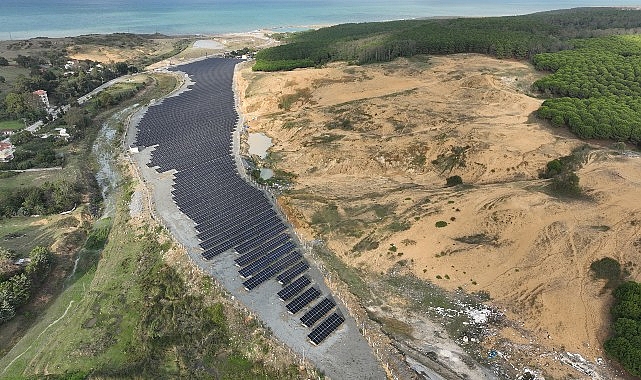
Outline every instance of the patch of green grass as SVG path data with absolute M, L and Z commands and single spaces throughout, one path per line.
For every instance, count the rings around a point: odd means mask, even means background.
M 303 105 L 311 102 L 312 96 L 312 91 L 308 88 L 301 88 L 303 89 L 298 89 L 292 94 L 288 94 L 281 96 L 279 101 L 278 108 L 286 111 L 290 110 L 293 106 L 299 103 Z
M 313 214 L 310 221 L 311 225 L 324 234 L 332 232 L 337 232 L 346 236 L 361 237 L 363 233 L 363 222 L 357 219 L 350 218 L 346 217 L 339 212 L 338 208 L 335 204 L 330 203 L 317 211 Z
M 372 209 L 377 217 L 382 219 L 391 214 L 393 210 L 393 206 L 388 204 L 389 205 L 376 204 L 372 206 Z
M 408 221 L 395 221 L 386 226 L 386 227 L 389 231 L 396 232 L 404 231 L 410 229 L 412 224 Z
M 351 251 L 358 252 L 369 251 L 378 248 L 379 244 L 379 242 L 375 240 L 373 240 L 372 236 L 367 236 L 354 245 L 354 246 Z
M 380 324 L 384 332 L 394 337 L 405 339 L 414 339 L 413 335 L 413 327 L 409 324 L 394 318 L 387 317 L 376 314 L 368 311 L 368 316 L 373 320 Z
M 283 129 L 293 129 L 307 126 L 311 123 L 311 119 L 305 118 L 302 119 L 288 120 L 283 123 L 282 126 Z
M 15 130 L 23 129 L 25 126 L 24 122 L 21 120 L 9 120 L 5 121 L 0 121 L 0 131 Z
M 15 217 L 7 219 L 0 219 L 0 246 L 15 252 L 20 256 L 26 256 L 35 246 L 42 246 L 49 247 L 54 241 L 60 230 L 51 222 L 61 218 L 57 215 L 36 218 L 32 217 Z

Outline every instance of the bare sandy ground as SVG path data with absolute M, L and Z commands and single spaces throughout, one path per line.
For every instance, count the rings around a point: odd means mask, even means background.
M 250 131 L 262 131 L 274 140 L 270 165 L 295 174 L 293 191 L 281 197 L 298 231 L 308 239 L 323 237 L 331 249 L 347 264 L 373 272 L 385 272 L 403 260 L 415 275 L 450 290 L 460 288 L 468 292 L 489 291 L 491 303 L 507 315 L 505 327 L 485 342 L 488 349 L 495 348 L 518 368 L 531 368 L 541 375 L 578 378 L 616 378 L 601 348 L 607 333 L 607 312 L 611 299 L 602 282 L 593 279 L 589 269 L 591 262 L 607 256 L 617 259 L 631 273 L 630 278 L 640 280 L 638 237 L 641 224 L 641 183 L 640 158 L 623 156 L 602 148 L 590 153 L 578 175 L 589 200 L 562 200 L 543 192 L 545 183 L 537 177 L 548 161 L 568 154 L 583 143 L 563 130 L 550 128 L 532 115 L 542 101 L 528 94 L 531 83 L 540 75 L 527 64 L 475 55 L 456 55 L 443 57 L 421 58 L 360 67 L 337 64 L 321 69 L 297 70 L 285 73 L 254 73 L 247 66 L 241 73 L 241 104 Z M 318 216 L 330 205 L 336 206 L 338 218 L 333 226 L 319 224 Z M 459 164 L 449 168 L 432 162 L 452 155 L 453 147 L 460 147 Z M 578 353 L 590 363 L 579 372 L 566 363 L 578 360 L 565 352 Z M 467 187 L 445 188 L 445 178 L 459 174 Z M 355 249 L 355 245 L 366 237 L 378 246 L 369 250 Z M 447 227 L 436 228 L 437 221 L 447 222 Z

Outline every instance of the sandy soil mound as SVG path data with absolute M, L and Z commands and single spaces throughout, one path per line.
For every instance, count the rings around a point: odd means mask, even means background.
M 619 156 L 605 150 L 589 155 L 578 175 L 589 199 L 569 201 L 553 197 L 544 191 L 546 183 L 537 177 L 548 161 L 566 155 L 583 143 L 560 129 L 549 128 L 532 116 L 542 101 L 526 93 L 538 75 L 528 64 L 473 55 L 454 56 L 400 60 L 387 64 L 358 67 L 337 64 L 326 68 L 269 74 L 242 69 L 240 83 L 242 109 L 250 129 L 263 131 L 275 140 L 270 164 L 295 176 L 294 189 L 281 198 L 302 234 L 310 239 L 322 237 L 347 264 L 377 272 L 387 271 L 402 261 L 418 276 L 448 289 L 489 292 L 492 304 L 505 312 L 511 326 L 488 342 L 524 366 L 531 365 L 555 376 L 587 376 L 562 363 L 558 353 L 568 351 L 594 362 L 605 355 L 600 348 L 606 335 L 607 313 L 610 299 L 603 282 L 592 279 L 590 263 L 606 256 L 615 258 L 637 279 L 641 279 L 637 242 L 641 226 L 641 174 L 638 170 L 639 158 Z M 460 175 L 467 187 L 445 188 L 446 177 Z

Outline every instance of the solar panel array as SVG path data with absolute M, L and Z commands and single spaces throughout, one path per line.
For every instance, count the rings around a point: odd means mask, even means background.
M 324 316 L 331 310 L 335 307 L 335 302 L 330 298 L 327 297 L 318 303 L 302 316 L 301 319 L 302 324 L 308 327 L 312 327 L 316 322 Z
M 312 331 L 308 336 L 311 342 L 316 345 L 320 343 L 339 326 L 345 321 L 343 316 L 335 312 L 332 314 L 315 328 Z
M 219 255 L 233 250 L 240 255 L 235 260 L 245 287 L 249 292 L 272 278 L 284 285 L 278 296 L 284 301 L 289 312 L 296 315 L 322 294 L 304 273 L 310 268 L 288 232 L 288 228 L 264 192 L 248 182 L 238 173 L 236 161 L 233 155 L 233 132 L 239 121 L 232 87 L 234 68 L 241 60 L 225 58 L 212 58 L 180 66 L 179 70 L 188 74 L 193 82 L 185 93 L 164 99 L 160 104 L 149 108 L 139 123 L 135 143 L 142 147 L 156 146 L 148 165 L 162 172 L 175 170 L 174 185 L 171 194 L 179 209 L 194 222 L 204 259 L 210 260 Z M 322 308 L 318 304 L 303 316 L 306 327 L 311 327 L 330 310 L 325 297 Z M 327 324 L 330 334 L 343 322 Z M 328 334 L 317 342 L 310 338 L 315 345 L 323 341 Z

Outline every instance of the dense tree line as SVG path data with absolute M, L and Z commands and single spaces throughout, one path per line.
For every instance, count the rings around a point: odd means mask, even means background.
M 557 53 L 536 55 L 533 61 L 536 67 L 541 70 L 547 70 L 554 73 L 534 82 L 535 88 L 550 95 L 559 97 L 546 100 L 537 112 L 539 116 L 550 121 L 557 126 L 566 126 L 581 138 L 599 138 L 623 141 L 641 142 L 641 36 L 614 36 L 574 41 L 574 49 Z
M 641 376 L 641 283 L 631 282 L 622 283 L 614 292 L 615 303 L 611 310 L 613 321 L 613 336 L 605 342 L 605 349 L 608 354 L 619 362 L 634 376 Z
M 83 190 L 78 182 L 74 183 L 65 181 L 61 181 L 54 183 L 46 183 L 40 186 L 22 187 L 5 190 L 0 193 L 0 218 L 7 218 L 15 216 L 44 215 L 58 213 L 72 209 L 81 202 L 81 195 Z
M 26 304 L 35 291 L 41 286 L 49 273 L 53 262 L 53 256 L 48 249 L 41 247 L 35 247 L 29 254 L 30 261 L 20 273 L 14 275 L 0 283 L 0 324 L 12 319 L 15 315 L 17 309 L 22 305 Z
M 398 57 L 422 54 L 481 53 L 503 58 L 528 59 L 539 53 L 560 51 L 569 47 L 569 40 L 574 38 L 635 32 L 641 28 L 641 11 L 609 8 L 580 8 L 569 10 L 546 12 L 520 16 L 501 17 L 415 20 L 409 20 L 373 23 L 343 24 L 317 30 L 292 34 L 285 40 L 286 44 L 257 52 L 254 70 L 271 71 L 313 66 L 340 60 L 361 63 L 388 61 Z

